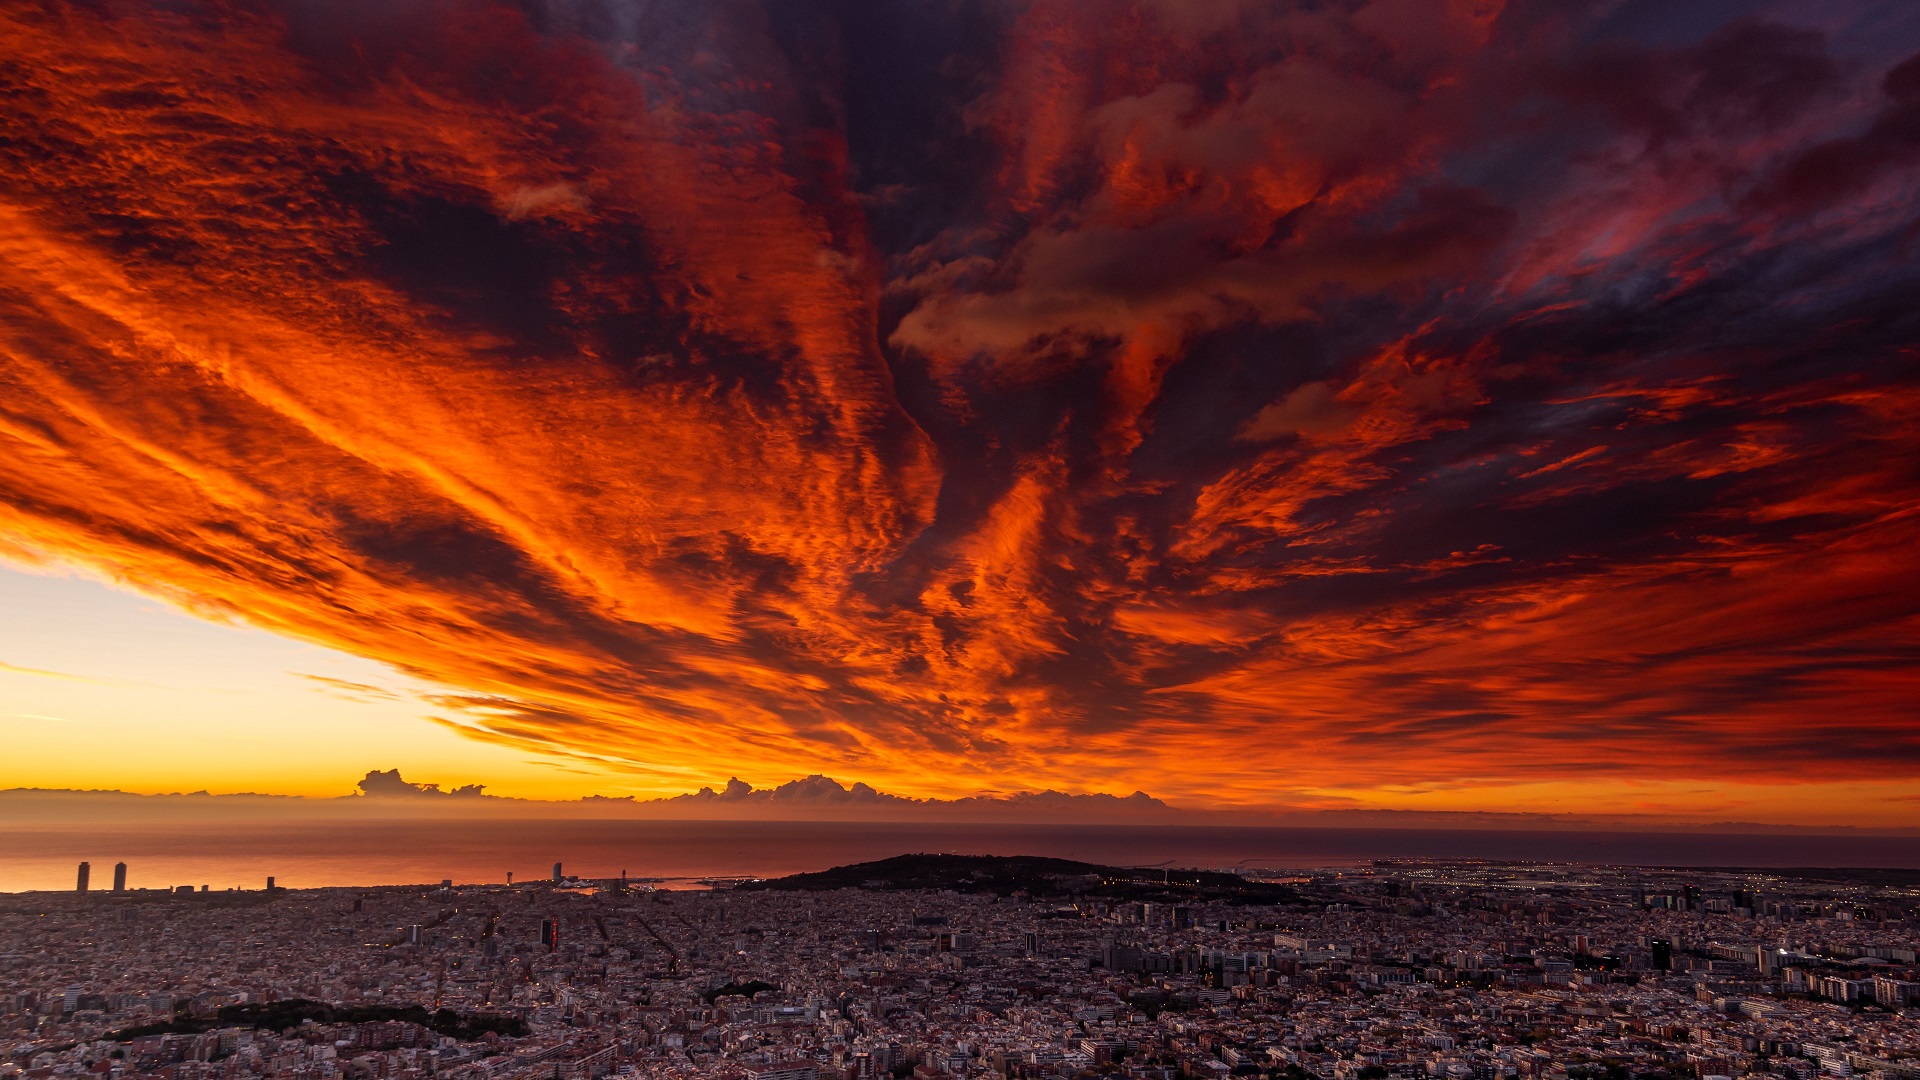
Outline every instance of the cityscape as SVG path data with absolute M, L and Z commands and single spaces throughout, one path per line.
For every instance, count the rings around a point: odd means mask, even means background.
M 98 883 L 82 863 L 75 892 L 0 896 L 0 1078 L 595 1080 L 606 1077 L 816 1080 L 1121 1077 L 1162 1080 L 1243 1076 L 1282 1080 L 1599 1080 L 1920 1076 L 1920 875 L 1913 872 L 1682 870 L 1544 863 L 1389 861 L 1336 869 L 1126 869 L 1043 859 L 922 855 L 773 880 L 709 881 L 711 887 L 670 892 L 631 879 L 577 880 L 556 863 L 550 881 L 405 887 L 235 890 L 125 888 L 125 865 Z
M 0 1080 L 1920 1080 L 1920 0 L 0 0 Z

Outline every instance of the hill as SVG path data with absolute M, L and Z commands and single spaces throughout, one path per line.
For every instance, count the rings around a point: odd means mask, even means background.
M 881 860 L 742 884 L 737 888 L 753 890 L 820 891 L 851 888 L 876 891 L 941 890 L 1009 896 L 1020 892 L 1033 896 L 1089 895 L 1129 900 L 1162 900 L 1173 902 L 1220 900 L 1241 903 L 1283 903 L 1298 899 L 1290 888 L 1252 881 L 1230 873 L 1190 869 L 1126 868 L 1044 857 L 907 854 Z

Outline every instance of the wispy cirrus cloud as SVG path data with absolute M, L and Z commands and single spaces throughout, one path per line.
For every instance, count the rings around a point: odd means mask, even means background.
M 124 680 L 112 679 L 28 666 L 18 665 L 0 661 L 0 673 L 4 673 L 65 681 L 115 686 L 140 685 Z
M 11 664 L 0 661 L 0 672 L 15 674 L 74 681 L 87 681 L 86 677 L 63 672 Z

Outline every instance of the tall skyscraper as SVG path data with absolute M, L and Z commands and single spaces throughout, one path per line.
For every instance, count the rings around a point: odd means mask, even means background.
M 126 862 L 120 862 L 115 865 L 112 890 L 116 893 L 126 892 L 127 866 Z
M 90 862 L 79 862 L 77 880 L 77 892 L 84 893 L 89 890 Z
M 562 881 L 562 863 L 557 861 L 553 864 L 552 873 L 552 879 L 555 883 Z
M 1653 967 L 1662 970 L 1671 970 L 1674 945 L 1670 939 L 1662 938 L 1651 938 L 1648 943 Z

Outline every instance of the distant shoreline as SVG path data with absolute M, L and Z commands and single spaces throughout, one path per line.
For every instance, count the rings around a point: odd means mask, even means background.
M 1375 860 L 1456 860 L 1634 867 L 1858 868 L 1920 869 L 1920 837 L 1603 830 L 1477 829 L 1152 825 L 593 820 L 507 818 L 463 819 L 267 820 L 250 821 L 10 822 L 0 826 L 0 892 L 73 890 L 78 862 L 89 861 L 95 890 L 110 885 L 116 863 L 127 863 L 126 886 L 260 889 L 270 879 L 288 888 L 550 880 L 557 862 L 566 875 L 589 881 L 644 877 L 675 881 L 783 876 L 921 852 L 979 855 L 1024 854 L 1112 866 L 1184 866 L 1286 869 L 1359 866 Z

